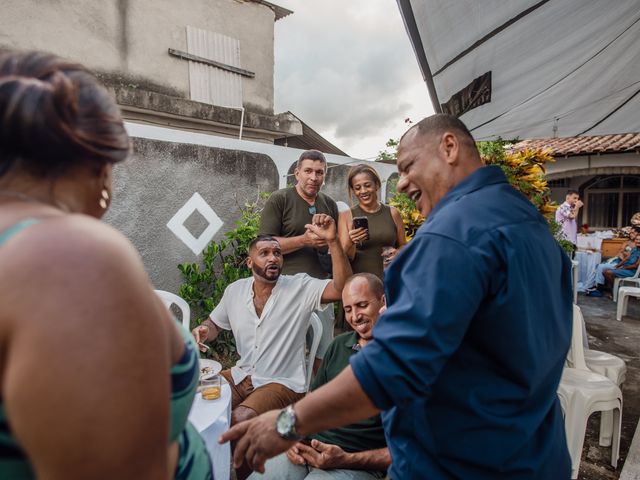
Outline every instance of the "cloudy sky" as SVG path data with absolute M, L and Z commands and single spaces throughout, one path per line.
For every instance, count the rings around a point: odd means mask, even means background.
M 273 0 L 278 4 L 295 12 L 275 24 L 275 108 L 277 112 L 290 110 L 330 141 L 353 157 L 370 158 L 375 156 L 389 138 L 398 138 L 407 128 L 405 117 L 417 121 L 433 112 L 430 100 L 395 0 Z

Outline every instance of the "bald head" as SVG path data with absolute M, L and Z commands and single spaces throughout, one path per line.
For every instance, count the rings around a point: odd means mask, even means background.
M 359 336 L 359 344 L 363 346 L 372 338 L 372 330 L 379 317 L 380 311 L 384 304 L 384 292 L 382 281 L 374 275 L 367 273 L 353 275 L 346 282 L 342 294 L 343 306 L 346 320 L 349 324 Z
M 351 283 L 365 285 L 368 289 L 375 297 L 380 298 L 384 295 L 384 289 L 383 282 L 376 276 L 370 273 L 359 273 L 353 275 L 346 280 L 343 290 L 347 290 L 347 289 Z
M 438 139 L 446 132 L 453 133 L 461 144 L 477 153 L 477 149 L 473 137 L 463 122 L 458 118 L 452 115 L 446 114 L 436 114 L 425 118 L 412 127 L 402 136 L 401 141 L 407 136 L 411 136 L 415 139 L 427 140 Z
M 483 165 L 474 141 L 466 126 L 456 117 L 444 114 L 438 114 L 424 119 L 407 131 L 400 141 L 397 157 L 397 165 L 400 176 L 397 186 L 397 190 L 406 194 L 415 201 L 420 211 L 426 218 L 440 200 L 455 186 Z

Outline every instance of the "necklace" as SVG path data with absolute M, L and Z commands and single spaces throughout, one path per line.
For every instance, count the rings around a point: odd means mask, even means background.
M 362 207 L 362 205 L 360 205 L 360 208 L 365 212 L 370 214 L 374 214 L 379 212 L 382 208 L 382 203 L 378 201 L 378 205 L 376 209 L 372 211 L 369 211 Z
M 48 205 L 63 211 L 70 211 L 64 204 L 59 205 L 58 203 L 50 203 L 27 194 L 20 192 L 9 190 L 4 190 L 0 189 L 0 196 L 18 199 L 19 200 L 30 203 L 39 203 L 44 205 Z

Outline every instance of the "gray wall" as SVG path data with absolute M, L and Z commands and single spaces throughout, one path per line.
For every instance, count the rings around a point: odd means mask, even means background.
M 239 207 L 247 201 L 256 199 L 258 191 L 271 191 L 278 188 L 278 170 L 269 157 L 261 154 L 144 139 L 134 139 L 134 155 L 125 163 L 116 167 L 114 171 L 114 199 L 105 220 L 115 226 L 131 240 L 141 255 L 148 272 L 157 288 L 176 292 L 181 278 L 176 267 L 179 263 L 196 261 L 196 256 L 167 226 L 167 222 L 197 191 L 211 207 L 224 223 L 213 239 L 219 240 L 224 232 L 232 228 L 239 217 Z M 200 235 L 208 223 L 199 213 L 191 215 L 185 224 L 196 238 Z
M 272 191 L 287 185 L 287 175 L 302 151 L 278 146 L 128 123 L 127 127 L 133 139 L 134 153 L 128 161 L 116 167 L 114 171 L 114 194 L 112 204 L 104 219 L 130 239 L 141 255 L 155 288 L 176 292 L 182 281 L 177 265 L 181 263 L 201 261 L 201 252 L 195 253 L 168 228 L 167 223 L 197 192 L 211 208 L 223 223 L 212 239 L 220 240 L 226 232 L 234 228 L 240 216 L 240 208 L 248 201 L 256 200 L 259 192 Z M 323 190 L 337 201 L 347 202 L 346 175 L 354 159 L 335 155 L 326 155 L 331 167 Z M 199 213 L 194 213 L 183 224 L 197 238 L 208 224 Z M 373 163 L 382 178 L 387 179 L 396 169 L 389 165 Z

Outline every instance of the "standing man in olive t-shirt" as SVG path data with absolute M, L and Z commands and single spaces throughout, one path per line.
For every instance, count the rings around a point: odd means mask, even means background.
M 298 159 L 294 173 L 297 182 L 295 186 L 278 190 L 271 195 L 266 204 L 261 215 L 259 235 L 271 235 L 277 238 L 284 255 L 284 265 L 282 273 L 286 275 L 294 275 L 298 273 L 305 273 L 313 277 L 324 279 L 330 276 L 327 270 L 323 267 L 322 258 L 327 260 L 326 264 L 330 266 L 330 258 L 326 258 L 327 252 L 327 243 L 306 229 L 304 225 L 309 224 L 314 214 L 326 214 L 332 217 L 338 225 L 338 208 L 336 202 L 328 196 L 320 192 L 326 175 L 327 165 L 324 155 L 316 150 L 309 150 L 302 153 Z M 314 370 L 316 370 L 333 336 L 334 313 L 332 303 L 323 310 L 316 312 L 323 322 L 323 334 L 318 348 Z

